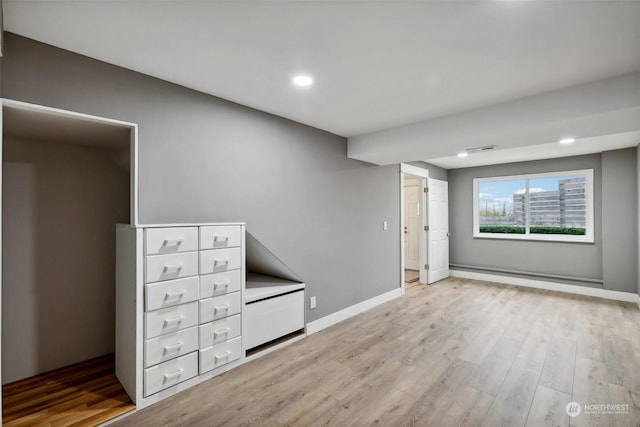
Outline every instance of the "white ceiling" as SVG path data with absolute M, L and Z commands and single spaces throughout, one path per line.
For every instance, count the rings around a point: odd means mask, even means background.
M 4 0 L 4 22 L 8 31 L 179 84 L 348 137 L 487 106 L 540 93 L 640 70 L 640 1 L 519 1 L 515 0 L 469 1 L 112 1 Z M 297 72 L 313 75 L 316 85 L 305 89 L 294 88 L 289 81 Z
M 448 169 L 506 163 L 517 161 L 525 161 L 573 156 L 626 148 L 637 146 L 640 142 L 640 132 L 626 132 L 615 134 L 577 139 L 574 143 L 567 145 L 560 144 L 556 142 L 477 153 L 464 157 L 452 156 L 430 159 L 430 163 Z

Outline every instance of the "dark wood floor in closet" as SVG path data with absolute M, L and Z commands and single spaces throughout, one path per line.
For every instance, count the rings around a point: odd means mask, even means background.
M 116 378 L 114 370 L 114 355 L 111 354 L 15 382 L 3 386 L 3 409 L 2 420 L 4 426 L 95 426 L 117 417 L 136 408 Z

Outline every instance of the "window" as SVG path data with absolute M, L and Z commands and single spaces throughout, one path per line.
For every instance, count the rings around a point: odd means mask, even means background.
M 474 237 L 489 238 L 583 242 L 593 242 L 593 170 L 572 171 L 514 176 L 474 179 Z

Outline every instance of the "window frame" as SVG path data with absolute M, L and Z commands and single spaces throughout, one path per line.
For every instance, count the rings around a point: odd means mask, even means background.
M 478 238 L 512 240 L 539 241 L 549 241 L 579 243 L 594 243 L 594 169 L 583 169 L 577 170 L 503 176 L 478 178 L 473 178 L 473 238 Z M 529 181 L 533 179 L 569 176 L 574 176 L 576 175 L 584 175 L 586 179 L 585 188 L 586 217 L 585 220 L 585 235 L 539 234 L 530 234 L 529 197 Z M 525 201 L 526 210 L 525 215 L 526 220 L 525 229 L 525 234 L 487 233 L 480 233 L 479 184 L 487 182 L 506 181 L 524 180 L 527 191 Z

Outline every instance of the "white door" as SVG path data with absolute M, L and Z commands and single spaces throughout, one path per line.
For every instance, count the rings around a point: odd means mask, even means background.
M 449 277 L 449 234 L 448 211 L 448 182 L 434 179 L 428 179 L 428 266 L 428 283 L 430 284 Z
M 420 213 L 420 179 L 406 179 L 404 186 L 404 248 L 405 262 L 404 269 L 419 270 L 420 224 L 421 224 Z

